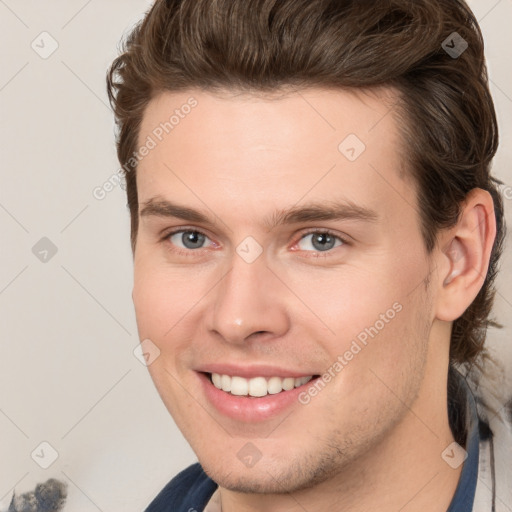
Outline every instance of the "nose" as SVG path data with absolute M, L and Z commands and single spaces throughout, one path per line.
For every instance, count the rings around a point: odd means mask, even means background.
M 283 336 L 289 328 L 289 317 L 285 302 L 286 296 L 283 286 L 267 266 L 265 259 L 261 256 L 254 262 L 248 263 L 234 253 L 231 269 L 215 288 L 215 293 L 212 293 L 208 325 L 209 331 L 213 332 L 225 342 L 233 344 L 243 344 L 253 339 L 269 339 L 276 337 Z

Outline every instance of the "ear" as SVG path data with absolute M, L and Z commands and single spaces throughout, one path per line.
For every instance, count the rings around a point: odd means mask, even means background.
M 496 233 L 496 224 L 493 201 L 491 195 L 486 191 L 478 188 L 472 190 L 466 198 L 458 222 L 454 227 L 442 232 L 439 236 L 439 243 L 440 251 L 438 263 L 440 284 L 436 304 L 436 318 L 445 321 L 453 321 L 460 317 L 473 301 L 483 285 L 489 265 L 490 256 Z

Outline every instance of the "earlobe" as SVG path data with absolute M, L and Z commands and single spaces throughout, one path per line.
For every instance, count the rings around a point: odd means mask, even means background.
M 445 270 L 445 275 L 440 276 L 443 280 L 442 285 L 439 290 L 436 318 L 446 321 L 453 321 L 461 316 L 474 300 L 484 283 L 488 268 L 492 248 L 496 233 L 496 227 L 494 209 L 492 198 L 488 192 L 481 189 L 474 189 L 468 195 L 464 204 L 457 224 L 447 232 L 447 241 L 440 255 L 446 261 L 442 266 Z

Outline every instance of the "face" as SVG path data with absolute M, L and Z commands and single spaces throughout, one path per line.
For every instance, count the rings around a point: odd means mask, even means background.
M 413 405 L 423 385 L 432 312 L 430 292 L 425 284 L 431 268 L 421 237 L 414 187 L 402 172 L 397 122 L 389 109 L 395 99 L 391 90 L 368 94 L 313 89 L 283 96 L 216 95 L 199 91 L 164 93 L 152 100 L 145 113 L 138 142 L 151 147 L 138 167 L 139 227 L 135 253 L 134 301 L 140 340 L 148 340 L 157 357 L 148 367 L 160 396 L 209 475 L 224 488 L 248 492 L 282 492 L 304 488 L 333 477 L 375 453 L 407 422 L 404 405 Z M 175 111 L 172 129 L 164 124 Z

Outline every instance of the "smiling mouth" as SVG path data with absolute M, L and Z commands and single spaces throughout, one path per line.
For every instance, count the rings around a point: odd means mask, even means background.
M 295 377 L 285 377 L 274 376 L 269 378 L 263 377 L 255 377 L 248 379 L 238 376 L 232 376 L 224 374 L 212 373 L 207 373 L 211 383 L 218 389 L 234 396 L 261 397 L 269 395 L 273 395 L 292 390 L 306 384 L 313 379 L 320 376 L 315 375 L 293 378 Z

